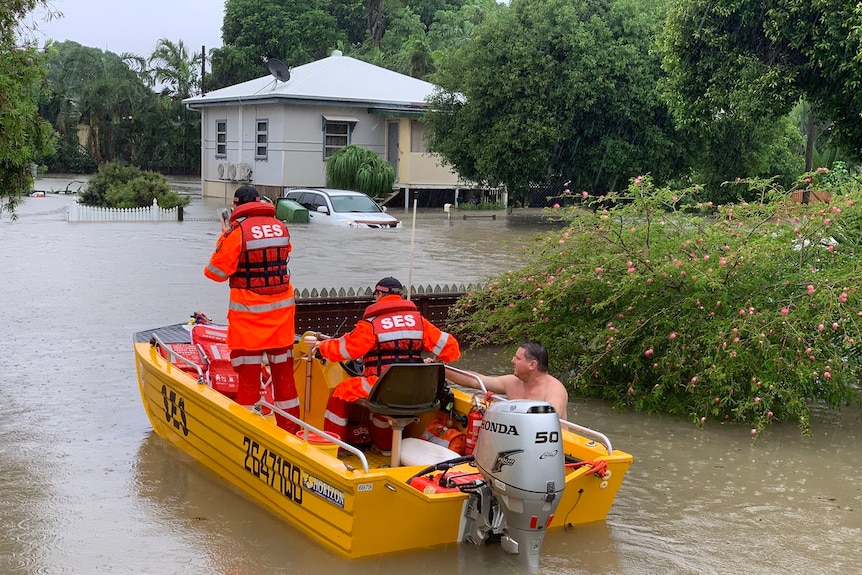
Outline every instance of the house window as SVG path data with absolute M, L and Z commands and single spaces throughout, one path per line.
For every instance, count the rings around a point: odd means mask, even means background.
M 256 123 L 256 136 L 255 159 L 266 159 L 268 154 L 268 120 L 258 120 Z
M 216 158 L 222 158 L 227 156 L 227 124 L 226 120 L 216 120 Z
M 350 143 L 353 129 L 358 120 L 356 118 L 341 116 L 323 116 L 324 148 L 324 159 L 328 159 L 337 151 Z
M 411 136 L 411 152 L 418 153 L 423 153 L 427 152 L 427 148 L 424 135 L 424 125 L 418 120 L 410 120 Z

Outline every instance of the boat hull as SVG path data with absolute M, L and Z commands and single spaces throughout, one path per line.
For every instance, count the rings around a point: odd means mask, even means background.
M 350 559 L 459 542 L 464 539 L 466 494 L 461 492 L 430 493 L 410 485 L 406 482 L 422 470 L 422 466 L 384 467 L 369 466 L 367 473 L 359 464 L 319 448 L 277 427 L 270 418 L 247 410 L 164 358 L 158 346 L 138 340 L 135 344 L 136 369 L 143 406 L 154 431 L 250 497 L 278 514 L 317 542 Z M 585 466 L 567 472 L 564 492 L 550 528 L 604 520 L 632 460 L 631 455 L 616 450 L 611 454 L 592 440 L 564 430 L 565 451 L 579 460 L 606 460 L 610 476 L 600 477 Z M 329 390 L 345 376 L 334 372 L 332 366 L 313 365 L 306 387 L 304 360 L 297 362 L 297 386 L 305 412 L 304 419 L 316 427 L 322 427 L 322 408 Z M 456 409 L 468 410 L 471 394 L 455 389 Z M 426 420 L 406 429 L 405 435 L 418 435 Z M 304 352 L 301 340 L 295 351 L 296 358 Z

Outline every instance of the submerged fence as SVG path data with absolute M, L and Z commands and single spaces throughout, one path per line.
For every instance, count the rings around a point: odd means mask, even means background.
M 152 206 L 126 209 L 100 207 L 83 205 L 76 202 L 70 203 L 67 216 L 67 222 L 83 222 L 106 221 L 115 222 L 119 221 L 134 222 L 157 221 L 183 221 L 183 207 L 176 207 L 168 209 L 160 208 L 155 198 Z
M 333 336 L 339 336 L 351 330 L 362 316 L 365 308 L 373 302 L 372 287 L 357 289 L 304 289 L 296 291 L 296 316 L 295 321 L 297 333 L 308 331 L 314 331 Z M 448 317 L 449 308 L 462 296 L 475 287 L 472 285 L 412 286 L 410 297 L 424 317 L 436 324 L 442 324 Z

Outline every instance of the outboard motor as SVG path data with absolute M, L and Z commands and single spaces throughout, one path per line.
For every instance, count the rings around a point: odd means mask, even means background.
M 517 554 L 532 567 L 537 567 L 545 533 L 559 502 L 565 484 L 565 460 L 559 418 L 552 406 L 546 402 L 530 400 L 495 401 L 486 411 L 479 433 L 475 453 L 475 462 L 485 480 L 491 496 L 479 494 L 473 519 L 482 518 L 484 526 L 474 526 L 471 539 L 485 538 L 490 534 L 500 533 L 502 547 L 507 553 Z

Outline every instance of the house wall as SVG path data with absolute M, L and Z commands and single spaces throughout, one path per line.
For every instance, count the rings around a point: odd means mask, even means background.
M 420 188 L 428 188 L 455 187 L 459 182 L 457 175 L 451 170 L 444 166 L 439 156 L 424 151 L 424 145 L 416 145 L 424 140 L 424 135 L 421 124 L 408 118 L 399 118 L 399 166 L 395 187 Z M 412 130 L 418 130 L 418 134 L 414 134 Z
M 352 108 L 340 106 L 287 106 L 279 104 L 243 105 L 202 108 L 202 187 L 204 196 L 223 199 L 229 201 L 238 187 L 246 182 L 219 178 L 218 164 L 246 164 L 252 168 L 251 183 L 262 189 L 278 190 L 283 187 L 325 187 L 325 163 L 323 153 L 323 116 L 351 117 L 357 120 L 350 138 L 350 142 L 372 150 L 386 158 L 387 121 L 394 119 L 385 115 L 368 113 L 366 108 Z M 409 118 L 399 118 L 399 162 L 395 188 L 427 188 L 470 187 L 463 183 L 459 184 L 456 174 L 444 166 L 437 156 L 424 152 L 411 152 L 411 122 Z M 256 125 L 258 120 L 268 120 L 268 152 L 266 158 L 255 158 Z M 219 119 L 227 122 L 226 156 L 216 157 L 216 123 Z

